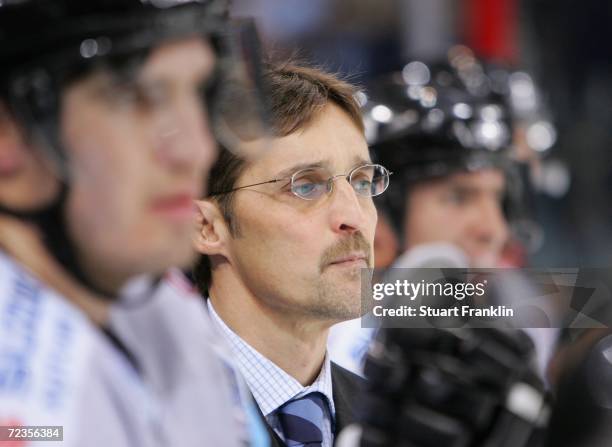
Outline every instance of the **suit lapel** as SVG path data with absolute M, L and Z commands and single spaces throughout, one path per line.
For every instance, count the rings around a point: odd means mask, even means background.
M 351 396 L 347 395 L 350 391 L 347 386 L 335 364 L 332 363 L 332 382 L 335 412 L 335 421 L 334 434 L 337 435 L 341 430 L 354 421 L 353 412 L 353 408 Z

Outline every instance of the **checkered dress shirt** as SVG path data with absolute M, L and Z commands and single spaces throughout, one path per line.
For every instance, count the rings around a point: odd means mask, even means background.
M 310 386 L 304 387 L 298 381 L 253 348 L 228 327 L 217 314 L 210 300 L 207 300 L 208 308 L 213 320 L 221 333 L 226 339 L 235 357 L 236 363 L 261 411 L 268 423 L 280 437 L 284 440 L 276 410 L 290 400 L 302 397 L 313 392 L 319 392 L 326 396 L 329 403 L 329 412 L 324 419 L 322 447 L 332 447 L 333 441 L 333 428 L 335 417 L 335 409 L 333 399 L 331 365 L 328 354 L 326 354 L 320 374 Z

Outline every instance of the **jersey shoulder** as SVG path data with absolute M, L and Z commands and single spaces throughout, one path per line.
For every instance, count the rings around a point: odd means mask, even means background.
M 0 252 L 0 421 L 4 420 L 13 425 L 54 425 L 53 421 L 64 421 L 74 410 L 79 392 L 84 383 L 87 361 L 94 339 L 92 326 L 83 314 L 35 278 L 24 268 Z

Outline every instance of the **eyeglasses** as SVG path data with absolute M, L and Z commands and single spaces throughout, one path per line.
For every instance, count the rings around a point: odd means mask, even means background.
M 389 187 L 389 178 L 392 173 L 380 164 L 364 164 L 353 169 L 347 174 L 341 174 L 330 176 L 328 170 L 321 168 L 309 168 L 300 170 L 296 172 L 290 177 L 281 178 L 235 188 L 230 190 L 212 193 L 213 196 L 230 193 L 243 189 L 255 186 L 290 180 L 291 192 L 298 197 L 305 200 L 315 200 L 326 194 L 330 194 L 333 190 L 334 179 L 344 177 L 358 195 L 366 197 L 373 197 L 381 194 Z

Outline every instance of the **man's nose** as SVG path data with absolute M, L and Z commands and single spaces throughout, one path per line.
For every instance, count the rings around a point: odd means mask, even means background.
M 337 233 L 345 233 L 352 234 L 359 231 L 364 231 L 367 219 L 363 201 L 373 199 L 364 197 L 360 198 L 350 184 L 343 177 L 339 177 L 333 180 L 331 196 L 330 199 L 330 223 L 333 231 Z
M 202 168 L 209 169 L 216 159 L 218 152 L 217 145 L 212 133 L 212 124 L 205 105 L 196 93 L 192 95 L 186 95 L 174 103 L 171 109 L 164 112 L 164 117 L 158 126 L 157 133 L 158 143 L 157 158 L 174 169 L 198 169 Z

